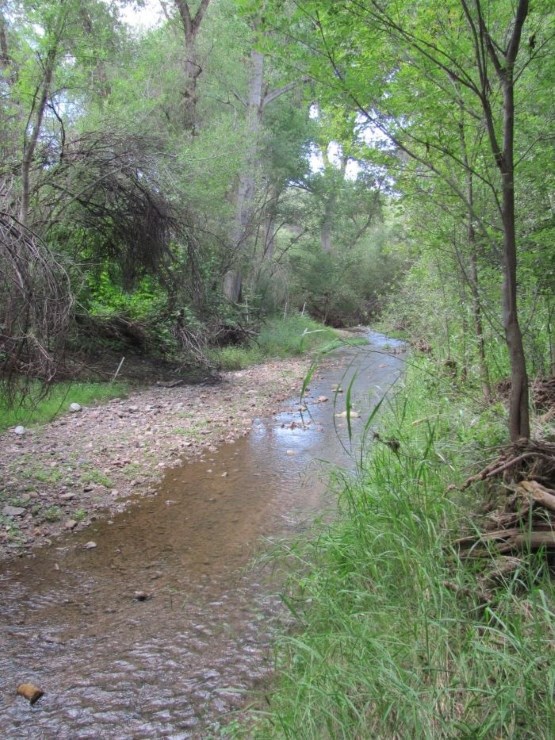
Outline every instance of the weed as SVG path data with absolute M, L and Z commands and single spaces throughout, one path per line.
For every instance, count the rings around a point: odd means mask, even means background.
M 48 522 L 53 523 L 57 522 L 61 520 L 63 514 L 61 510 L 58 506 L 50 506 L 45 510 L 43 515 L 43 519 Z
M 59 469 L 44 469 L 32 468 L 24 472 L 25 477 L 37 481 L 50 484 L 57 483 L 63 480 L 64 475 Z
M 95 468 L 86 468 L 86 467 L 81 470 L 81 479 L 83 483 L 101 485 L 107 488 L 113 487 L 113 481 L 101 471 Z

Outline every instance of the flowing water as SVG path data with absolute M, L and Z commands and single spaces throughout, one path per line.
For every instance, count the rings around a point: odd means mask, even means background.
M 385 351 L 401 344 L 372 332 L 369 346 L 339 351 L 325 369 L 315 375 L 301 409 L 256 422 L 249 436 L 168 473 L 155 496 L 144 499 L 123 513 L 96 523 L 81 533 L 67 536 L 25 558 L 5 564 L 0 569 L 0 738 L 206 738 L 214 735 L 271 676 L 271 638 L 285 614 L 277 594 L 279 585 L 260 564 L 252 566 L 253 555 L 277 539 L 300 534 L 319 514 L 333 511 L 333 498 L 327 486 L 330 465 L 354 466 L 343 412 L 346 394 L 334 394 L 333 384 L 340 384 L 346 391 L 353 374 L 352 405 L 361 415 L 350 420 L 353 433 L 364 426 L 364 419 L 402 371 L 402 357 Z M 14 692 L 18 684 L 31 680 L 46 693 L 33 707 Z M 82 546 L 92 539 L 97 546 L 89 551 Z

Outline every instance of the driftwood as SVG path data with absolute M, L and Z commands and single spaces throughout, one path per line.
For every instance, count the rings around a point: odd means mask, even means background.
M 551 558 L 555 555 L 555 444 L 545 441 L 521 440 L 504 450 L 497 459 L 477 474 L 467 479 L 463 489 L 479 481 L 500 479 L 502 483 L 499 489 L 500 506 L 490 513 L 482 524 L 481 530 L 460 538 L 454 543 L 463 558 L 491 557 L 502 554 L 514 554 L 542 551 Z
M 514 474 L 520 479 L 527 478 L 544 478 L 548 481 L 555 473 L 555 444 L 546 442 L 523 440 L 507 448 L 494 462 L 487 466 L 483 470 L 467 479 L 461 489 L 464 490 L 474 483 L 503 475 Z
M 555 555 L 555 490 L 547 488 L 535 480 L 524 480 L 512 486 L 513 496 L 508 499 L 507 504 L 513 511 L 502 511 L 490 516 L 484 532 L 468 535 L 460 538 L 454 543 L 463 558 L 490 556 L 493 552 L 498 554 L 542 551 Z

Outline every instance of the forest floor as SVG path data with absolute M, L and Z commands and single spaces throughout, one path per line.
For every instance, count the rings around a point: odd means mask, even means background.
M 48 543 L 59 533 L 83 529 L 100 516 L 121 511 L 130 505 L 136 497 L 154 492 L 166 469 L 179 466 L 184 459 L 195 457 L 248 433 L 255 418 L 276 413 L 284 401 L 298 395 L 311 360 L 306 356 L 302 358 L 271 361 L 239 371 L 222 373 L 218 381 L 207 385 L 156 385 L 131 391 L 127 398 L 113 400 L 103 405 L 84 407 L 78 412 L 65 414 L 49 424 L 28 428 L 20 437 L 11 429 L 0 435 L 0 560 L 27 553 L 33 548 Z

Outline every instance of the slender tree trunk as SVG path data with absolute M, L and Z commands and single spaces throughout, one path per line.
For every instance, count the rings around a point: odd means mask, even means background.
M 517 259 L 515 215 L 513 134 L 514 130 L 514 93 L 512 79 L 505 84 L 503 92 L 504 106 L 504 144 L 502 178 L 502 206 L 504 273 L 503 300 L 503 320 L 511 367 L 511 387 L 509 428 L 512 441 L 530 437 L 528 377 L 521 329 L 519 324 L 517 302 Z
M 517 247 L 515 213 L 514 167 L 514 127 L 515 123 L 514 90 L 514 65 L 517 57 L 523 26 L 528 13 L 529 0 L 519 0 L 513 32 L 505 57 L 505 66 L 499 68 L 498 73 L 502 84 L 503 100 L 503 152 L 498 161 L 501 170 L 504 273 L 503 308 L 503 320 L 511 367 L 511 389 L 509 414 L 509 429 L 512 442 L 530 436 L 528 376 L 521 329 L 519 323 L 517 303 Z M 491 46 L 491 39 L 487 36 L 488 45 Z
M 479 288 L 476 234 L 473 221 L 474 207 L 474 198 L 473 177 L 471 169 L 467 166 L 467 174 L 468 224 L 467 235 L 470 252 L 470 287 L 472 298 L 472 309 L 477 345 L 482 389 L 485 401 L 489 402 L 491 395 L 491 388 L 486 358 L 484 333 Z M 464 153 L 465 163 L 467 163 L 466 148 Z
M 29 213 L 31 186 L 31 169 L 36 148 L 41 131 L 45 111 L 49 96 L 57 53 L 57 40 L 55 44 L 48 52 L 44 67 L 44 75 L 39 87 L 36 91 L 34 103 L 25 134 L 24 147 L 21 166 L 22 188 L 22 195 L 19 219 L 23 225 L 27 225 Z
M 477 343 L 480 373 L 483 394 L 485 402 L 489 402 L 491 398 L 491 386 L 487 364 L 485 347 L 486 347 L 483 325 L 481 305 L 479 293 L 479 283 L 477 259 L 476 253 L 475 234 L 474 229 L 469 228 L 469 241 L 471 250 L 470 261 L 470 284 L 472 299 L 472 306 L 474 325 Z
M 324 253 L 329 254 L 332 250 L 332 235 L 337 199 L 337 193 L 333 192 L 326 201 L 320 231 L 320 236 L 321 248 Z
M 529 11 L 529 0 L 518 0 L 511 34 L 504 49 L 495 44 L 486 25 L 480 0 L 474 0 L 478 16 L 477 27 L 481 43 L 477 52 L 482 84 L 481 101 L 492 152 L 501 175 L 501 212 L 503 232 L 503 258 L 504 272 L 503 295 L 503 322 L 511 369 L 511 391 L 509 407 L 509 432 L 512 441 L 530 437 L 528 377 L 522 335 L 518 317 L 517 296 L 517 247 L 515 213 L 514 170 L 514 118 L 515 114 L 514 99 L 514 69 L 520 46 L 523 28 Z M 502 109 L 502 145 L 500 148 L 491 106 L 491 88 L 489 83 L 486 54 L 494 68 L 501 87 L 503 104 Z M 466 0 L 460 0 L 469 18 L 470 16 Z

